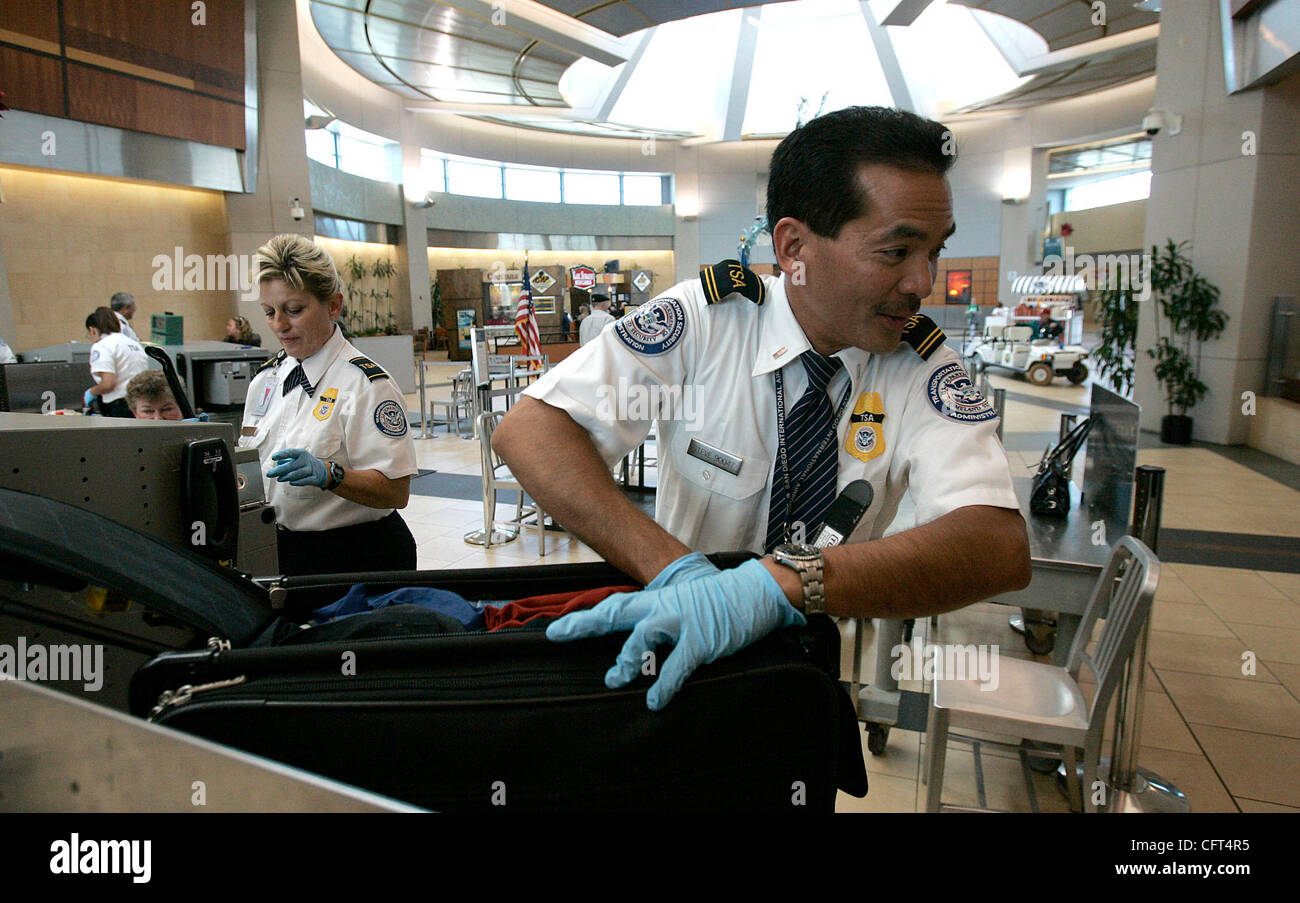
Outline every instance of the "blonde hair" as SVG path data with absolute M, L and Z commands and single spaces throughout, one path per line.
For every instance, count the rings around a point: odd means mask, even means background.
M 342 283 L 332 258 L 318 245 L 306 237 L 295 234 L 279 234 L 258 249 L 255 255 L 257 283 L 272 279 L 282 280 L 296 290 L 305 291 L 323 303 L 342 291 Z

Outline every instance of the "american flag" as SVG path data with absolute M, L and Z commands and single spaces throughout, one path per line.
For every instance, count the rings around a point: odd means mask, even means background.
M 520 295 L 514 321 L 514 328 L 527 356 L 541 357 L 538 326 L 531 297 L 529 270 L 526 259 L 523 271 L 523 288 Z M 540 368 L 540 362 L 530 363 L 530 369 Z

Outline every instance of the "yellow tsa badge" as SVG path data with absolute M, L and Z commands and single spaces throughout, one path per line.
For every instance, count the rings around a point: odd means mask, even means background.
M 876 392 L 867 392 L 860 395 L 855 405 L 845 442 L 845 451 L 864 462 L 871 461 L 885 452 L 885 440 L 883 431 L 884 409 L 880 394 Z
M 312 413 L 318 421 L 324 421 L 328 420 L 332 412 L 338 396 L 338 392 L 337 388 L 332 387 L 321 393 L 320 397 Z

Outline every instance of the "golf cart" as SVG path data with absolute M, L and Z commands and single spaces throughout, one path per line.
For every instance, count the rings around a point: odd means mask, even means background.
M 1002 325 L 986 324 L 984 334 L 966 353 L 975 365 L 974 370 L 982 370 L 987 367 L 997 367 L 1023 373 L 1028 381 L 1035 386 L 1047 386 L 1058 376 L 1065 376 L 1072 384 L 1080 384 L 1087 379 L 1089 372 L 1084 362 L 1089 350 L 1081 345 L 1064 345 L 1053 339 L 1031 339 L 1033 328 L 1026 325 Z

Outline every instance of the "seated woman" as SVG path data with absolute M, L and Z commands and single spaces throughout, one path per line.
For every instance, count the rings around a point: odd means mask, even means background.
M 93 344 L 89 361 L 91 373 L 98 382 L 85 391 L 84 401 L 89 408 L 98 397 L 100 412 L 105 416 L 132 418 L 132 412 L 124 399 L 128 383 L 137 375 L 150 368 L 150 361 L 140 344 L 122 334 L 117 317 L 109 307 L 98 307 L 86 320 L 87 333 Z
M 226 335 L 222 340 L 226 342 L 256 347 L 261 347 L 261 336 L 251 330 L 251 325 L 247 319 L 241 316 L 237 316 L 228 320 L 226 327 Z

